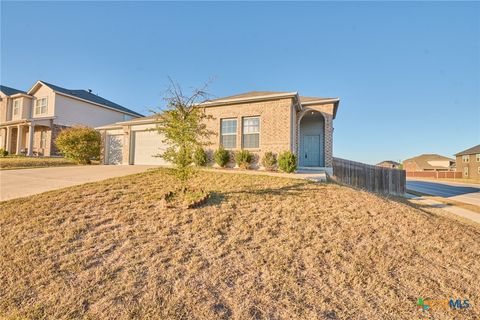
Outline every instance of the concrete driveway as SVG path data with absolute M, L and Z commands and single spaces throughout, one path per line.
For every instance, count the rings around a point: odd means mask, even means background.
M 133 166 L 117 166 L 96 165 L 92 166 L 79 166 L 57 167 L 28 169 L 10 170 L 0 170 L 0 201 L 18 198 L 53 190 L 75 185 L 102 180 L 110 178 L 143 172 L 150 168 L 154 168 L 159 166 L 143 166 L 137 165 Z
M 469 204 L 480 206 L 480 185 L 451 182 L 442 182 L 412 179 L 408 179 L 407 182 L 407 190 L 410 190 L 436 196 L 450 199 Z

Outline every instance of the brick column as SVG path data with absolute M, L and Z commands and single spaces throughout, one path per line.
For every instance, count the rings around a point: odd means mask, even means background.
M 122 155 L 122 164 L 127 165 L 131 164 L 130 163 L 130 152 L 131 138 L 132 140 L 131 133 L 131 127 L 129 126 L 125 126 L 123 127 L 124 137 Z
M 327 114 L 323 113 L 325 120 L 325 167 L 332 167 L 333 165 L 333 119 L 332 115 Z
M 106 149 L 106 130 L 100 130 L 101 139 L 100 154 L 100 164 L 106 164 L 106 153 L 105 155 Z

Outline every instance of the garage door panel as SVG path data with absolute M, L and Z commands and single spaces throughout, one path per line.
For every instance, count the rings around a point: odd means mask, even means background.
M 154 165 L 166 165 L 168 164 L 163 158 L 156 156 L 162 153 L 166 150 L 167 146 L 162 142 L 164 139 L 163 135 L 161 135 L 156 131 L 134 131 L 133 144 L 133 164 Z
M 123 153 L 123 135 L 107 135 L 107 164 L 115 165 L 116 164 L 120 164 L 122 163 Z

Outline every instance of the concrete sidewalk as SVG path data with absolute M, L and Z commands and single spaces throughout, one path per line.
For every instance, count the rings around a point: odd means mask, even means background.
M 98 165 L 90 166 L 72 166 L 10 170 L 0 170 L 0 201 L 24 197 L 48 191 L 85 183 L 103 180 L 105 179 L 143 172 L 147 170 L 159 166 L 142 166 L 138 165 L 124 166 L 120 165 L 116 166 Z
M 438 201 L 433 200 L 421 197 L 406 193 L 407 198 L 415 201 L 421 204 L 430 206 L 435 208 L 439 208 L 447 211 L 461 217 L 468 219 L 477 223 L 480 223 L 480 214 L 469 210 L 458 207 L 445 204 Z

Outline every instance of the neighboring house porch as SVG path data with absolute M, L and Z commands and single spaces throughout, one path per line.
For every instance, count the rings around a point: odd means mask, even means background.
M 9 154 L 23 154 L 29 156 L 44 156 L 55 155 L 57 151 L 54 144 L 54 141 L 57 135 L 65 126 L 57 125 L 53 123 L 53 118 L 45 118 L 47 119 L 25 120 L 18 122 L 5 123 L 0 126 L 0 148 L 3 148 L 9 152 Z

